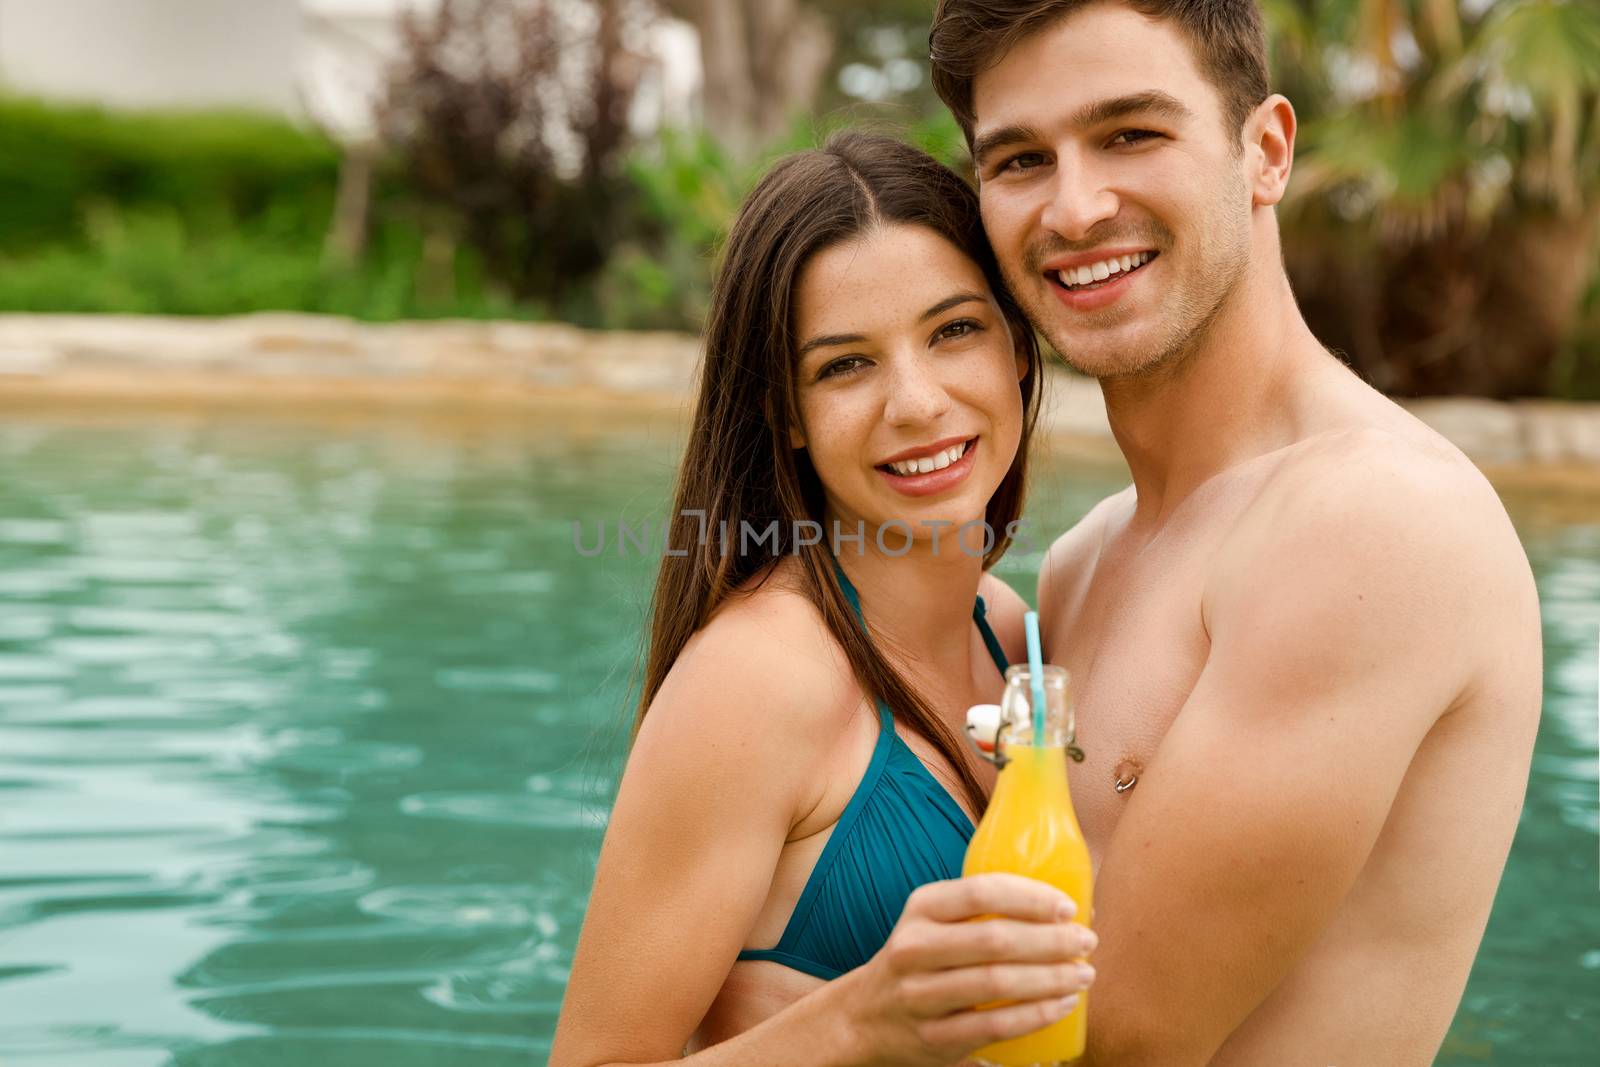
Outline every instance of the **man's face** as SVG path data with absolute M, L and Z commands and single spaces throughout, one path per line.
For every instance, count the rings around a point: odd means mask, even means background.
M 1252 197 L 1236 132 L 1225 128 L 1222 102 L 1175 26 L 1115 4 L 1095 4 L 1022 41 L 974 82 L 975 153 L 984 223 L 1008 284 L 1034 324 L 1069 363 L 1084 373 L 1103 378 L 1134 375 L 1174 362 L 1191 348 L 1244 276 L 1250 259 Z

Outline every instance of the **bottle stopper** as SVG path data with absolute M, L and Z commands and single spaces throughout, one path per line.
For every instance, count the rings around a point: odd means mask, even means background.
M 973 744 L 986 755 L 991 755 L 995 752 L 996 740 L 1002 718 L 1002 708 L 995 704 L 979 704 L 968 708 L 966 720 L 966 731 Z

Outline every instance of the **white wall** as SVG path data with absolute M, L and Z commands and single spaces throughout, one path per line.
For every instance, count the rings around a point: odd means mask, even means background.
M 51 98 L 90 101 L 117 106 L 244 106 L 291 114 L 298 113 L 297 68 L 303 21 L 299 0 L 0 0 L 0 81 L 10 90 Z
M 398 51 L 397 14 L 405 8 L 427 13 L 437 9 L 441 0 L 0 0 L 0 88 L 30 95 L 124 107 L 211 107 L 233 105 L 262 109 L 295 118 L 306 117 L 343 139 L 360 140 L 371 136 L 371 102 L 382 91 L 385 68 Z M 692 27 L 669 19 L 644 47 L 656 62 L 635 103 L 632 124 L 639 132 L 688 121 L 699 80 L 698 46 Z

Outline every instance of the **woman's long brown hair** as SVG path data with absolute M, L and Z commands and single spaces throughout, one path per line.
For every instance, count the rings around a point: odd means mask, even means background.
M 1025 413 L 1017 457 L 988 505 L 986 518 L 996 537 L 983 565 L 990 568 L 1008 547 L 1007 526 L 1021 515 L 1028 447 L 1037 414 L 1041 372 L 1036 336 L 1005 287 L 981 226 L 977 196 L 961 178 L 926 154 L 886 136 L 848 131 L 831 138 L 823 148 L 787 156 L 773 167 L 745 200 L 731 229 L 713 293 L 695 411 L 678 478 L 668 544 L 688 555 L 663 557 L 653 598 L 651 634 L 634 734 L 682 648 L 732 593 L 757 574 L 764 581 L 783 554 L 798 557 L 803 589 L 846 654 L 863 692 L 886 703 L 901 721 L 929 740 L 955 770 L 975 811 L 985 809 L 985 795 L 962 755 L 962 742 L 876 648 L 841 591 L 828 539 L 814 545 L 795 542 L 795 523 L 823 520 L 824 493 L 806 452 L 791 447 L 789 431 L 797 410 L 794 288 L 801 269 L 820 251 L 884 224 L 925 226 L 974 260 L 988 280 L 1029 370 L 1020 385 Z M 762 533 L 776 519 L 778 535 L 745 551 L 740 522 Z

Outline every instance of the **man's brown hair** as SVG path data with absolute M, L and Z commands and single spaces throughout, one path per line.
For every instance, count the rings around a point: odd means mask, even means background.
M 1172 20 L 1190 44 L 1202 72 L 1219 91 L 1229 132 L 1238 133 L 1252 110 L 1269 95 L 1265 35 L 1257 0 L 939 0 L 929 39 L 934 89 L 962 126 L 970 149 L 976 120 L 973 104 L 973 84 L 977 76 L 1000 61 L 1016 44 L 1076 11 L 1097 3 L 1120 3 L 1150 18 Z

